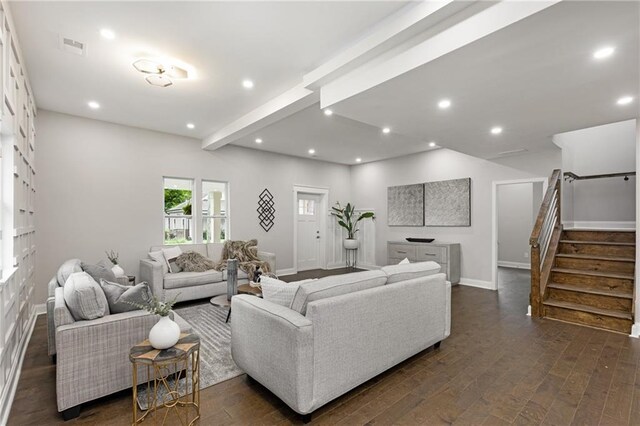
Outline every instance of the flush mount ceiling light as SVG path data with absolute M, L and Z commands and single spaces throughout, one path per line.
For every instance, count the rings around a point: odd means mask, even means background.
M 260 144 L 264 141 L 260 138 L 256 138 L 255 141 L 255 143 Z
M 441 109 L 446 109 L 450 107 L 451 105 L 451 101 L 448 99 L 441 99 L 443 100 L 439 101 L 438 106 Z
M 497 126 L 490 129 L 491 133 L 495 135 L 501 134 L 503 130 L 502 127 Z
M 252 80 L 246 79 L 242 81 L 242 84 L 245 89 L 251 89 L 254 87 L 254 83 Z
M 324 113 L 327 116 L 331 116 L 333 113 L 334 112 L 330 109 L 326 109 L 325 108 Z
M 429 147 L 436 147 L 437 143 L 436 145 L 436 142 L 433 142 L 433 141 L 429 143 Z
M 617 100 L 617 104 L 620 105 L 626 105 L 630 104 L 633 100 L 633 97 L 629 96 L 623 96 Z
M 89 101 L 87 104 L 90 108 L 95 110 L 100 108 L 100 104 L 98 102 L 94 101 Z
M 359 163 L 363 160 L 362 159 L 358 157 L 358 158 L 355 159 L 356 162 Z
M 384 127 L 383 129 L 382 127 L 382 133 L 385 134 L 389 134 L 391 131 L 392 130 L 388 127 Z
M 115 39 L 115 33 L 111 30 L 107 28 L 104 28 L 100 30 L 100 33 L 102 37 L 108 40 L 112 40 Z
M 311 155 L 315 154 L 315 149 L 310 149 L 309 148 L 308 153 Z
M 196 126 L 192 123 L 187 123 L 186 126 L 188 129 L 194 129 L 195 127 Z
M 607 46 L 599 49 L 594 52 L 593 55 L 594 58 L 600 60 L 600 59 L 604 59 L 610 56 L 615 52 L 615 48 L 611 46 Z
M 149 84 L 160 87 L 167 87 L 173 84 L 172 79 L 185 79 L 189 78 L 189 73 L 186 69 L 176 65 L 170 64 L 166 64 L 150 59 L 139 59 L 132 64 L 136 70 L 144 74 L 150 74 L 145 79 Z

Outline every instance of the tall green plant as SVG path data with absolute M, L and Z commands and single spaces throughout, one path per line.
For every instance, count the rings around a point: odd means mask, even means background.
M 372 212 L 362 212 L 354 221 L 355 207 L 349 203 L 343 208 L 338 201 L 334 207 L 333 205 L 331 214 L 338 219 L 338 224 L 346 230 L 348 234 L 348 239 L 354 239 L 355 235 L 359 231 L 357 225 L 361 220 L 370 218 L 375 221 L 375 214 Z

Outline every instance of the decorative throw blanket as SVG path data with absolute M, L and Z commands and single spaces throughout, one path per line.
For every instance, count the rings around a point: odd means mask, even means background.
M 257 269 L 260 268 L 265 273 L 272 272 L 270 269 L 269 263 L 263 261 L 258 258 L 257 242 L 256 238 L 248 241 L 226 241 L 223 248 L 222 257 L 221 261 L 216 265 L 215 270 L 222 271 L 227 269 L 227 259 L 238 259 L 239 269 L 247 273 L 248 277 L 252 280 Z
M 208 270 L 216 269 L 216 263 L 208 258 L 204 256 L 199 253 L 193 251 L 189 251 L 179 255 L 176 260 L 176 264 L 180 267 L 182 271 L 191 272 L 204 272 Z

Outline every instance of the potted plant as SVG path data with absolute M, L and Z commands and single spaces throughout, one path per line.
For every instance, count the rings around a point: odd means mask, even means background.
M 354 219 L 355 210 L 355 206 L 349 203 L 343 208 L 338 201 L 334 207 L 333 205 L 331 214 L 337 218 L 339 225 L 347 231 L 347 237 L 343 243 L 345 249 L 354 249 L 358 248 L 358 240 L 355 238 L 358 231 L 359 230 L 357 226 L 361 220 L 370 218 L 370 219 L 375 220 L 375 214 L 372 212 L 361 212 L 358 217 Z
M 125 273 L 123 269 L 119 264 L 118 260 L 119 256 L 118 252 L 113 251 L 115 250 L 110 250 L 109 252 L 105 251 L 106 254 L 109 261 L 113 264 L 112 271 L 116 277 L 120 277 L 125 276 Z
M 179 293 L 172 301 L 163 301 L 152 295 L 149 301 L 145 304 L 140 304 L 132 302 L 125 302 L 139 309 L 145 310 L 154 315 L 159 315 L 160 319 L 151 329 L 149 333 L 149 342 L 154 348 L 160 350 L 169 348 L 175 345 L 178 341 L 180 337 L 180 326 L 172 320 L 169 316 L 173 307 L 177 301 Z

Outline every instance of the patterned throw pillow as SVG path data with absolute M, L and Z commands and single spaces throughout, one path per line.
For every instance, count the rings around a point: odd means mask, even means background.
M 85 272 L 77 272 L 70 275 L 64 285 L 64 300 L 69 310 L 76 321 L 85 320 L 90 320 L 102 317 L 109 314 L 109 306 L 103 290 L 100 286 L 90 275 Z
M 162 249 L 163 254 L 167 264 L 169 273 L 177 273 L 183 270 L 177 265 L 176 261 L 178 257 L 182 254 L 180 247 L 176 246 L 166 249 Z
M 111 314 L 126 312 L 141 309 L 131 304 L 132 303 L 139 305 L 146 305 L 151 299 L 151 290 L 146 282 L 140 283 L 134 286 L 127 286 L 112 282 L 107 281 L 103 279 L 100 284 L 107 300 Z
M 93 265 L 82 262 L 81 265 L 82 270 L 90 275 L 95 281 L 99 283 L 103 279 L 109 281 L 116 281 L 116 277 L 112 270 L 106 267 L 99 264 Z

